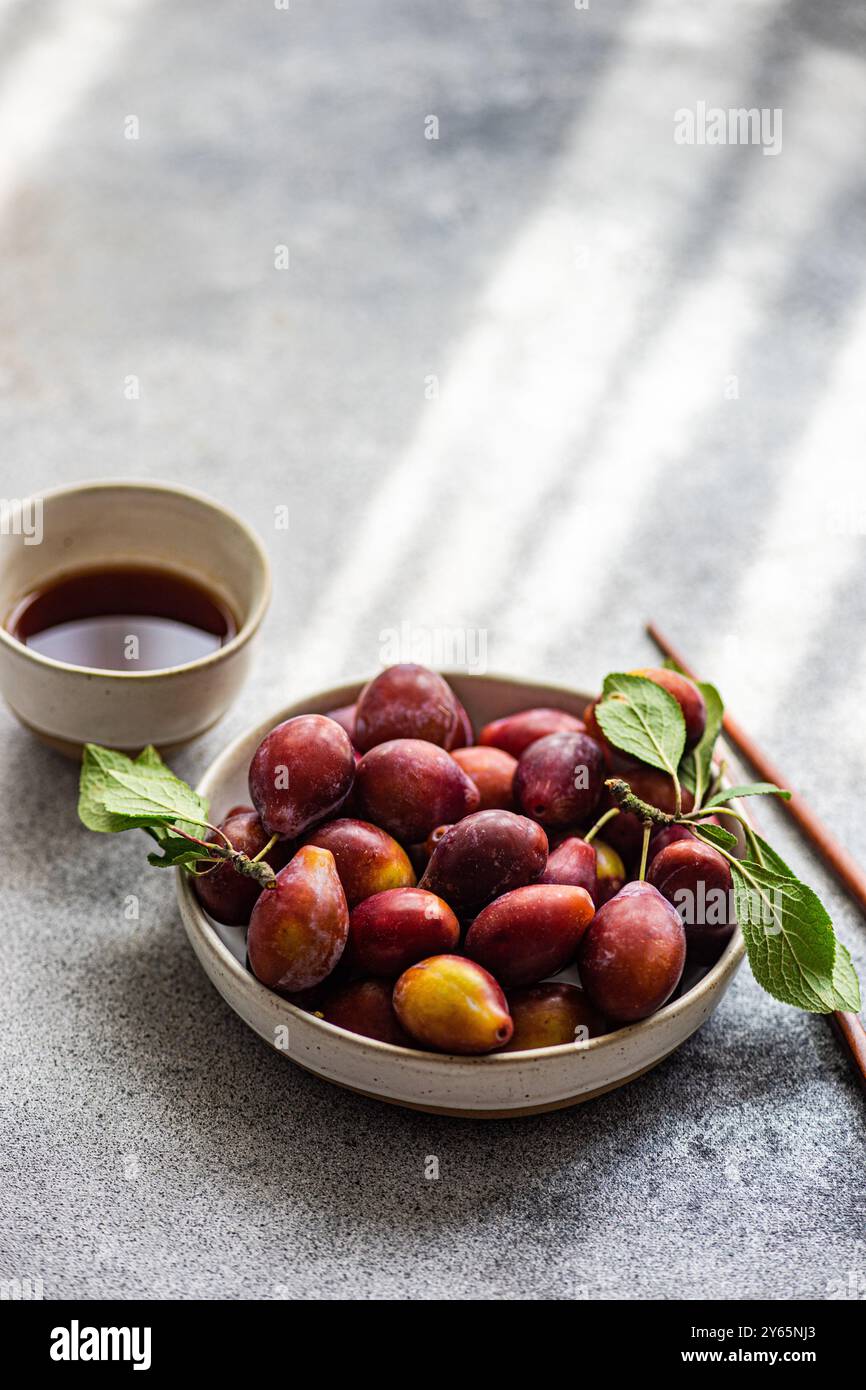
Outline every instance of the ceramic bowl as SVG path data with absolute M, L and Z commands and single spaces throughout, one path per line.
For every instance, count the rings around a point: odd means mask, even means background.
M 544 1112 L 578 1103 L 620 1086 L 658 1064 L 696 1030 L 717 1007 L 743 959 L 744 946 L 738 930 L 717 963 L 688 990 L 647 1020 L 584 1043 L 480 1057 L 447 1056 L 390 1045 L 346 1032 L 293 1005 L 262 985 L 245 969 L 244 931 L 216 924 L 201 910 L 187 876 L 178 874 L 178 899 L 185 929 L 203 969 L 229 1006 L 265 1040 L 289 1059 L 329 1081 L 358 1092 L 413 1109 L 477 1118 L 499 1118 Z M 210 799 L 212 815 L 219 819 L 232 805 L 248 802 L 247 773 L 252 754 L 265 733 L 281 720 L 306 712 L 324 712 L 355 700 L 363 682 L 354 682 L 318 694 L 280 710 L 234 741 L 210 766 L 198 789 Z M 557 706 L 580 716 L 590 694 L 508 677 L 445 674 L 476 726 L 529 706 Z
M 48 492 L 20 503 L 0 533 L 0 625 L 27 593 L 71 571 L 129 563 L 161 566 L 197 581 L 226 601 L 239 622 L 236 636 L 214 652 L 184 665 L 152 671 L 106 671 L 71 665 L 37 653 L 0 626 L 0 691 L 21 723 L 60 752 L 77 757 L 89 740 L 134 753 L 150 742 L 167 752 L 200 734 L 218 720 L 236 696 L 247 673 L 252 640 L 266 611 L 271 588 L 268 557 L 254 533 L 233 513 L 212 500 L 181 487 L 153 482 L 88 482 Z

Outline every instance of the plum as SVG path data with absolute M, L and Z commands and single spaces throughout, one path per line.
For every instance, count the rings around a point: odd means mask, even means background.
M 564 732 L 585 732 L 585 726 L 579 718 L 563 710 L 545 707 L 535 707 L 493 721 L 482 728 L 478 738 L 478 744 L 498 747 L 518 760 L 528 746 L 540 738 L 553 733 Z
M 515 1028 L 511 1039 L 503 1051 L 514 1051 L 551 1047 L 564 1044 L 584 1042 L 609 1031 L 609 1025 L 589 1001 L 583 990 L 571 984 L 558 982 L 545 982 L 508 991 L 507 1000 Z
M 651 863 L 654 857 L 670 844 L 683 840 L 695 840 L 694 832 L 684 825 L 673 824 L 666 826 L 662 826 L 653 832 L 650 837 L 648 853 L 648 862 Z
M 328 711 L 326 716 L 339 724 L 349 736 L 350 740 L 354 740 L 356 707 L 355 703 L 338 707 Z
M 543 829 L 531 820 L 507 811 L 491 810 L 473 813 L 449 829 L 434 850 L 418 886 L 444 898 L 461 918 L 470 917 L 495 898 L 509 890 L 535 881 L 543 870 L 547 859 L 548 843 Z
M 217 921 L 226 925 L 244 926 L 248 924 L 253 907 L 261 891 L 260 885 L 251 878 L 240 874 L 227 862 L 213 869 L 208 868 L 204 862 L 196 866 L 206 871 L 192 878 L 193 889 L 202 907 Z M 257 813 L 250 807 L 234 807 L 218 828 L 228 839 L 234 849 L 254 859 L 264 849 L 271 837 L 266 832 Z M 263 858 L 276 871 L 283 867 L 291 847 L 279 843 Z M 224 846 L 222 837 L 211 832 L 207 839 Z
M 348 1031 L 394 1045 L 413 1046 L 413 1041 L 401 1026 L 393 1006 L 393 987 L 390 982 L 379 979 L 366 979 L 332 985 L 326 989 L 321 1011 L 326 1021 Z
M 533 742 L 521 756 L 514 778 L 514 795 L 519 808 L 526 814 L 546 826 L 555 828 L 588 818 L 598 803 L 603 788 L 604 762 L 602 750 L 598 743 L 586 734 L 563 732 L 547 735 Z
M 340 724 L 325 716 L 312 714 L 295 717 L 280 724 L 268 733 L 259 745 L 250 764 L 249 783 L 251 799 L 269 835 L 276 833 L 285 838 L 295 837 L 339 808 L 350 792 L 355 774 L 355 761 L 351 740 Z
M 667 691 L 679 704 L 683 714 L 686 728 L 686 750 L 691 749 L 700 741 L 706 726 L 706 705 L 703 695 L 693 681 L 678 672 L 668 668 L 643 668 L 632 671 L 630 674 L 646 678 Z
M 458 821 L 477 809 L 480 799 L 477 787 L 446 751 L 435 744 L 418 739 L 402 738 L 379 744 L 364 755 L 357 769 L 356 782 L 359 805 L 364 818 L 374 822 L 405 845 L 421 842 L 439 825 Z
M 415 874 L 406 852 L 396 840 L 379 827 L 362 820 L 344 818 L 328 822 L 316 828 L 304 841 L 329 850 L 334 856 L 337 870 L 350 910 L 364 899 L 387 890 L 415 886 Z
M 451 828 L 450 824 L 444 824 L 434 828 L 422 843 L 408 846 L 408 854 L 416 872 L 420 877 L 424 872 L 435 848 L 438 843 Z
M 516 889 L 491 902 L 471 923 L 464 945 L 465 954 L 490 971 L 500 983 L 508 987 L 535 983 L 565 967 L 574 957 L 595 912 L 593 900 L 584 888 L 549 884 L 537 884 Z
M 594 902 L 598 901 L 597 857 L 595 847 L 578 836 L 570 835 L 562 840 L 551 853 L 539 882 L 583 887 L 590 895 Z
M 596 853 L 596 870 L 598 886 L 595 906 L 600 907 L 612 897 L 616 895 L 626 882 L 626 870 L 620 855 L 606 842 L 596 838 L 593 842 Z
M 714 848 L 693 837 L 671 843 L 654 856 L 646 879 L 676 908 L 684 923 L 689 962 L 711 964 L 716 960 L 734 932 L 736 923 L 732 900 L 733 881 L 728 861 Z
M 670 844 L 683 840 L 693 841 L 697 838 L 688 826 L 676 824 L 659 827 L 651 834 L 648 851 L 648 863 L 651 863 L 655 856 Z M 718 816 L 708 816 L 701 823 L 719 825 L 722 824 Z
M 444 1052 L 468 1055 L 488 1053 L 505 1045 L 511 1038 L 513 1026 L 504 993 L 495 979 L 475 962 L 452 953 L 431 957 L 412 966 L 400 976 L 394 987 L 393 1002 L 400 1023 L 418 1042 Z
M 423 740 L 444 748 L 457 745 L 462 728 L 455 696 L 442 676 L 420 665 L 406 663 L 389 667 L 368 683 L 359 696 L 356 709 L 354 743 L 364 753 L 390 740 L 407 738 Z
M 473 725 L 467 711 L 461 702 L 454 696 L 457 713 L 457 727 L 452 737 L 446 745 L 449 751 L 459 749 L 473 745 L 475 740 Z
M 356 907 L 350 915 L 348 948 L 352 966 L 363 974 L 396 978 L 411 965 L 429 956 L 453 952 L 460 942 L 460 925 L 448 904 L 434 894 L 414 887 L 390 889 L 367 898 Z
M 480 796 L 479 810 L 498 809 L 514 811 L 513 781 L 518 761 L 506 752 L 493 746 L 476 746 L 456 749 L 452 755 L 458 764 L 477 786 Z
M 685 932 L 679 914 L 654 886 L 645 882 L 630 882 L 599 909 L 581 943 L 577 962 L 581 982 L 591 1002 L 610 1020 L 621 1023 L 631 1023 L 649 1016 L 662 1006 L 673 993 L 682 975 L 686 952 Z
M 299 849 L 288 865 L 277 874 L 275 887 L 262 892 L 253 908 L 247 939 L 247 950 L 250 967 L 257 978 L 271 988 L 292 992 L 308 990 L 326 978 L 339 961 L 348 937 L 349 913 L 333 855 L 326 849 L 308 845 Z
M 450 824 L 444 824 L 434 828 L 423 843 L 423 847 L 425 856 L 425 867 L 438 844 L 452 827 Z

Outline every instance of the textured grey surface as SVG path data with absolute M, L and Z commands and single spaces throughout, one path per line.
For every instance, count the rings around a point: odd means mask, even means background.
M 275 567 L 275 598 L 253 682 L 225 722 L 176 761 L 194 779 L 230 736 L 296 694 L 379 666 L 384 632 L 401 624 L 485 632 L 490 667 L 594 685 L 605 671 L 649 658 L 642 620 L 663 623 L 854 852 L 863 855 L 866 495 L 863 480 L 865 21 L 856 3 L 596 3 L 443 0 L 434 6 L 291 0 L 291 7 L 91 0 L 33 6 L 2 7 L 0 210 L 5 244 L 2 341 L 3 497 L 92 475 L 182 479 L 234 504 L 266 537 Z M 654 1074 L 572 1112 L 492 1126 L 404 1113 L 342 1093 L 285 1064 L 231 1015 L 198 970 L 177 919 L 170 880 L 143 866 L 142 843 L 88 836 L 74 819 L 76 770 L 34 744 L 3 712 L 0 814 L 3 1014 L 0 1277 L 42 1277 L 47 1297 L 823 1297 L 865 1271 L 862 1104 L 825 1022 L 771 1002 L 743 971 L 713 1020 Z M 783 149 L 678 147 L 672 113 L 699 102 L 783 108 Z M 820 889 L 864 973 L 864 925 L 774 813 L 780 850 Z M 139 895 L 140 921 L 125 920 L 127 894 Z M 290 507 L 289 532 L 273 527 L 278 504 Z M 278 244 L 290 247 L 289 271 L 273 268 Z M 140 117 L 140 139 L 123 138 L 127 115 Z M 427 116 L 440 118 L 439 141 L 424 140 Z M 424 1179 L 427 1156 L 439 1158 L 439 1181 Z M 127 376 L 139 377 L 140 399 L 125 399 Z

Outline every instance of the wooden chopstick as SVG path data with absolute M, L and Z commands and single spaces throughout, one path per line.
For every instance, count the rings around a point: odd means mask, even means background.
M 832 871 L 866 914 L 866 873 L 811 809 L 799 793 L 793 792 L 790 800 L 778 802 L 792 817 L 817 850 L 826 866 Z M 858 1015 L 840 1011 L 826 1016 L 837 1037 L 849 1055 L 862 1088 L 866 1091 L 866 1032 Z M 766 757 L 738 722 L 726 711 L 723 721 L 723 728 L 726 735 L 762 779 L 785 788 L 789 787 L 789 781 Z M 688 677 L 697 679 L 694 672 L 680 654 L 653 623 L 648 623 L 646 632 L 659 649 L 679 666 Z

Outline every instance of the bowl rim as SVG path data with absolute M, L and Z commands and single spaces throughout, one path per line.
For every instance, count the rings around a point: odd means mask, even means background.
M 529 1059 L 554 1059 L 572 1055 L 583 1055 L 620 1045 L 639 1030 L 646 1034 L 665 1026 L 713 995 L 718 987 L 729 982 L 738 969 L 746 952 L 741 927 L 737 928 L 718 960 L 692 988 L 646 1018 L 580 1043 L 566 1043 L 547 1048 L 526 1049 L 478 1055 L 452 1054 L 395 1045 L 348 1031 L 300 1007 L 256 979 L 224 943 L 195 897 L 191 879 L 180 867 L 176 871 L 177 898 L 187 929 L 194 931 L 201 946 L 216 955 L 219 963 L 233 978 L 239 989 L 266 1007 L 283 1009 L 328 1036 L 338 1036 L 341 1041 L 360 1052 L 423 1060 L 438 1065 L 468 1064 L 473 1067 L 524 1063 Z M 261 736 L 287 717 L 283 705 L 273 719 L 263 720 L 237 735 L 210 764 L 197 783 L 196 790 L 204 795 L 242 744 L 261 731 Z M 442 670 L 444 679 L 532 685 L 572 698 L 582 695 L 576 688 L 498 672 L 479 674 Z M 341 696 L 354 690 L 356 695 L 371 677 L 366 676 L 292 700 L 289 709 L 310 701 L 343 703 Z M 740 802 L 733 802 L 735 808 L 743 810 Z
M 0 622 L 0 642 L 17 655 L 41 666 L 89 678 L 96 676 L 108 680 L 147 682 L 202 669 L 226 659 L 247 645 L 260 626 L 270 602 L 272 590 L 272 575 L 269 557 L 262 541 L 250 525 L 233 510 L 214 498 L 183 485 L 148 479 L 94 479 L 33 492 L 24 501 L 53 499 L 69 495 L 116 491 L 148 491 L 169 496 L 181 496 L 197 503 L 232 523 L 249 544 L 259 566 L 259 590 L 247 617 L 230 640 L 212 652 L 185 663 L 143 671 L 120 671 L 65 662 L 42 654 L 20 641 Z

